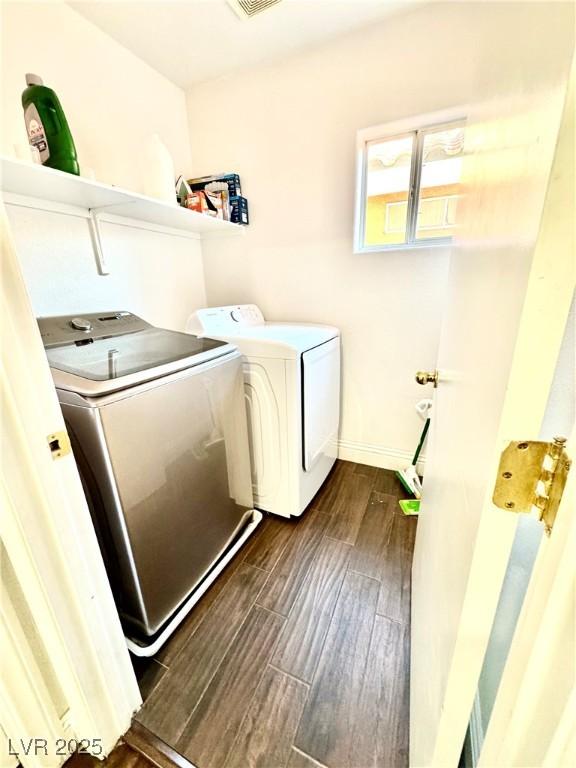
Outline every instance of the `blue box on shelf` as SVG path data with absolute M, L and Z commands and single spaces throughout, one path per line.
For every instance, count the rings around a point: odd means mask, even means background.
M 237 224 L 248 225 L 249 223 L 248 202 L 246 198 L 241 196 L 232 196 L 229 201 L 230 205 L 230 221 Z

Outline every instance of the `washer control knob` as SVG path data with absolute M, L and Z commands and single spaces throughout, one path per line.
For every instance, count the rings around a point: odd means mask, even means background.
M 88 332 L 92 330 L 92 324 L 89 320 L 79 317 L 71 319 L 70 323 L 71 327 L 77 330 Z
M 236 322 L 240 322 L 241 320 L 242 314 L 241 316 L 241 311 L 237 310 L 232 310 L 230 314 L 233 321 Z

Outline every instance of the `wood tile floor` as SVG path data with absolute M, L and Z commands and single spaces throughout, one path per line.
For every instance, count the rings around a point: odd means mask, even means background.
M 417 519 L 403 517 L 397 501 L 405 495 L 392 472 L 340 461 L 302 519 L 291 521 L 267 516 L 252 541 L 234 560 L 155 659 L 136 665 L 145 704 L 136 719 L 200 768 L 377 768 L 393 768 L 408 765 L 409 627 L 410 573 Z
M 65 768 L 195 768 L 192 764 L 151 733 L 139 723 L 134 722 L 130 730 L 126 733 L 108 756 L 103 761 L 84 753 L 75 753 L 65 764 Z

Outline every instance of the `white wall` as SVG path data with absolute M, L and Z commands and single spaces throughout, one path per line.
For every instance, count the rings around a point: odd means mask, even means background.
M 363 255 L 352 255 L 355 133 L 358 129 L 416 115 L 464 105 L 471 100 L 482 77 L 478 62 L 488 59 L 495 24 L 510 30 L 503 36 L 512 62 L 521 26 L 541 24 L 546 9 L 535 4 L 436 4 L 410 12 L 276 64 L 251 69 L 195 87 L 187 95 L 194 174 L 226 170 L 239 171 L 249 203 L 252 223 L 244 240 L 205 251 L 205 271 L 210 305 L 249 301 L 258 303 L 270 319 L 319 321 L 340 326 L 343 334 L 343 417 L 341 434 L 344 457 L 394 468 L 413 452 L 422 425 L 412 406 L 418 399 L 433 392 L 414 384 L 415 370 L 435 368 L 448 262 L 447 250 L 419 250 Z
M 26 141 L 20 98 L 26 72 L 36 72 L 57 92 L 67 116 L 78 151 L 81 168 L 91 166 L 99 180 L 139 191 L 143 190 L 140 154 L 145 138 L 156 131 L 168 146 L 178 170 L 190 170 L 190 149 L 184 92 L 63 3 L 2 2 L 1 152 L 13 156 L 13 143 Z M 200 241 L 188 238 L 111 224 L 102 224 L 103 245 L 111 275 L 98 276 L 86 219 L 71 216 L 8 206 L 20 261 L 36 315 L 64 314 L 105 309 L 131 309 L 153 324 L 181 330 L 190 311 L 206 304 Z
M 186 319 L 192 310 L 206 305 L 200 241 L 183 237 L 109 223 L 101 223 L 101 238 L 110 274 L 102 277 L 97 273 L 87 219 L 7 205 L 22 271 L 36 316 L 78 313 L 105 310 L 129 310 L 141 316 L 151 324 L 183 331 Z
M 55 90 L 62 104 L 77 148 L 81 170 L 91 166 L 99 180 L 143 192 L 141 158 L 144 139 L 153 133 L 159 133 L 170 152 L 178 173 L 190 171 L 190 154 L 184 92 L 116 42 L 63 2 L 3 2 L 0 7 L 2 26 L 1 69 L 1 99 L 2 111 L 0 149 L 3 154 L 13 156 L 15 143 L 25 144 L 27 140 L 21 104 L 26 72 L 38 73 L 47 85 Z M 142 6 L 134 12 L 145 12 Z

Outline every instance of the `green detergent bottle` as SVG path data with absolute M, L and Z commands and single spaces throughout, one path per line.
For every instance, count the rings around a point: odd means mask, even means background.
M 27 86 L 22 95 L 22 103 L 24 110 L 24 117 L 30 145 L 36 148 L 40 156 L 40 160 L 43 165 L 76 175 L 80 173 L 75 146 L 66 118 L 59 100 L 54 91 L 43 85 L 43 81 L 39 76 L 32 74 L 26 74 L 26 82 Z

